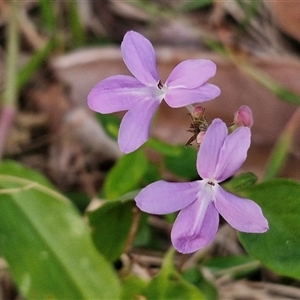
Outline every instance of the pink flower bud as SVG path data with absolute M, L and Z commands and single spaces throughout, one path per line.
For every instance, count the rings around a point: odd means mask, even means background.
M 202 142 L 205 134 L 205 131 L 202 131 L 197 135 L 196 140 L 196 142 L 199 146 Z
M 253 118 L 251 109 L 246 105 L 242 105 L 235 114 L 234 117 L 234 122 L 237 127 L 247 127 L 251 128 L 251 127 L 253 124 Z
M 194 107 L 192 114 L 193 119 L 197 119 L 196 120 L 201 118 L 204 114 L 205 110 L 202 106 L 198 105 L 199 106 Z

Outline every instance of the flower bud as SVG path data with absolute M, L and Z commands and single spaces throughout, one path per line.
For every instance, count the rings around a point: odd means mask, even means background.
M 253 124 L 253 118 L 251 109 L 246 105 L 242 105 L 235 114 L 234 116 L 234 120 L 235 126 L 240 127 L 247 127 L 251 128 L 251 127 Z
M 201 118 L 204 114 L 205 110 L 202 106 L 198 105 L 199 106 L 194 107 L 192 114 L 193 119 L 197 120 Z
M 196 142 L 199 146 L 202 142 L 205 134 L 205 131 L 202 131 L 197 135 L 196 140 Z

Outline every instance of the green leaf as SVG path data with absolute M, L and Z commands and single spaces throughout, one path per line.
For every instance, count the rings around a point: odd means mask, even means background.
M 171 156 L 177 156 L 181 155 L 182 150 L 180 146 L 178 146 L 170 145 L 170 144 L 154 138 L 150 138 L 147 142 L 147 146 L 148 146 L 154 150 L 164 155 Z
M 112 114 L 103 114 L 97 113 L 99 114 L 96 114 L 97 119 L 101 124 L 105 130 L 108 135 L 114 139 L 117 139 L 120 125 L 120 118 L 119 118 Z
M 57 19 L 55 15 L 54 6 L 54 2 L 46 0 L 39 0 L 39 6 L 42 23 L 44 28 L 50 31 L 52 31 L 54 30 L 56 25 L 57 25 Z
M 214 276 L 222 276 L 226 275 L 232 278 L 239 278 L 244 277 L 258 270 L 260 266 L 260 262 L 256 260 L 249 256 L 238 256 L 234 256 L 220 257 L 211 258 L 208 262 L 204 263 L 204 266 L 210 269 Z
M 140 296 L 147 285 L 147 283 L 140 278 L 136 276 L 130 275 L 123 280 L 122 292 L 121 296 L 121 300 L 131 300 L 144 299 L 138 296 Z
M 187 270 L 182 274 L 183 278 L 189 282 L 197 287 L 203 294 L 204 299 L 207 300 L 215 300 L 219 299 L 217 290 L 215 286 L 212 283 L 205 279 L 201 272 L 201 268 L 197 266 L 194 267 Z
M 139 188 L 142 180 L 147 171 L 148 166 L 148 162 L 145 154 L 142 148 L 135 151 L 122 157 L 121 157 L 107 175 L 103 190 L 104 190 L 104 197 L 111 200 L 116 199 L 126 193 L 132 190 Z
M 194 148 L 190 147 L 186 147 L 182 145 L 183 146 L 177 146 L 178 152 L 178 154 L 173 156 L 166 156 L 164 162 L 165 160 L 165 165 L 167 168 L 169 170 L 178 176 L 179 176 L 188 180 L 193 180 L 197 178 L 199 178 L 196 168 L 197 150 Z
M 195 10 L 206 6 L 211 5 L 213 4 L 213 0 L 188 0 L 190 1 L 186 1 L 182 2 L 183 4 L 175 8 L 176 12 L 186 12 Z
M 252 186 L 256 183 L 257 179 L 257 178 L 253 173 L 247 172 L 249 173 L 244 173 L 240 174 L 228 181 L 227 181 L 221 185 L 225 188 L 225 189 L 231 192 L 238 192 L 248 188 Z
M 141 186 L 143 187 L 149 184 L 155 182 L 153 181 L 157 181 L 161 179 L 161 174 L 159 168 L 160 167 L 153 163 L 148 161 L 148 163 L 147 172 L 145 173 L 141 182 Z
M 108 261 L 113 261 L 120 257 L 124 250 L 133 220 L 134 214 L 134 201 L 106 201 L 96 210 L 88 213 L 90 223 L 92 227 L 92 234 L 93 240 L 97 248 L 104 256 Z
M 191 299 L 195 299 L 199 300 L 204 299 L 203 295 L 199 289 L 185 280 L 183 278 L 176 270 L 173 263 L 174 250 L 172 248 L 166 255 L 161 269 L 159 274 L 152 280 L 145 290 L 144 295 L 147 300 L 164 300 L 169 299 L 174 300 L 178 299 L 179 300 L 183 299 L 187 300 Z
M 74 45 L 78 47 L 84 45 L 85 41 L 85 34 L 84 29 L 79 13 L 79 6 L 76 0 L 70 0 L 67 2 L 68 8 L 69 28 L 70 28 L 72 35 Z
M 17 80 L 17 84 L 19 89 L 23 87 L 28 81 L 35 72 L 37 71 L 50 55 L 58 44 L 58 42 L 55 38 L 51 38 L 45 45 L 45 46 L 35 53 L 30 58 L 22 68 L 18 74 Z
M 260 234 L 254 234 L 240 233 L 240 240 L 249 254 L 258 259 L 266 266 L 279 274 L 300 279 L 300 251 L 300 232 L 299 228 L 300 212 L 300 187 L 299 183 L 293 181 L 282 179 L 277 179 L 257 185 L 245 192 L 245 194 L 248 198 L 252 199 L 260 205 L 269 223 L 269 229 L 266 233 Z
M 85 193 L 84 192 L 74 190 L 63 194 L 79 209 L 79 211 L 83 213 L 86 209 L 90 203 L 91 201 L 90 197 Z
M 52 189 L 35 181 L 29 180 L 31 172 L 20 167 L 19 177 L 4 174 L 0 174 L 0 252 L 9 265 L 11 273 L 20 290 L 26 298 L 38 299 L 115 299 L 119 297 L 120 288 L 118 280 L 110 265 L 95 249 L 86 224 L 72 204 L 64 197 Z M 16 166 L 12 166 L 13 174 Z M 9 166 L 6 164 L 6 173 Z M 27 179 L 22 178 L 24 174 Z
M 40 173 L 22 165 L 12 160 L 4 160 L 0 165 L 0 174 L 4 174 L 14 176 L 30 179 L 32 181 L 34 181 L 40 184 L 48 187 L 54 189 L 53 185 L 45 176 Z

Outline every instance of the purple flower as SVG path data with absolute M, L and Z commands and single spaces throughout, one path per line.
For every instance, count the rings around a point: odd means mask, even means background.
M 102 113 L 110 113 L 120 111 L 129 110 L 125 115 L 121 123 L 118 140 L 121 151 L 128 153 L 134 151 L 147 141 L 149 135 L 151 120 L 162 99 L 171 107 L 176 108 L 213 99 L 219 95 L 220 91 L 218 87 L 205 82 L 216 74 L 216 66 L 212 61 L 203 59 L 192 59 L 181 62 L 175 67 L 164 84 L 161 81 L 156 68 L 156 57 L 154 49 L 151 43 L 145 38 L 137 32 L 131 31 L 125 34 L 121 47 L 124 62 L 128 68 L 135 77 L 123 75 L 118 75 L 107 78 L 98 83 L 91 91 L 88 96 L 88 105 L 93 110 Z
M 174 223 L 171 234 L 172 245 L 180 252 L 185 253 L 190 253 L 200 249 L 212 242 L 216 234 L 219 223 L 219 213 L 233 227 L 239 231 L 251 233 L 262 233 L 268 230 L 268 222 L 263 215 L 261 208 L 252 200 L 241 198 L 224 190 L 219 183 L 227 179 L 239 169 L 246 158 L 251 136 L 250 129 L 246 127 L 241 127 L 237 129 L 232 133 L 228 135 L 228 131 L 226 125 L 219 119 L 215 119 L 209 127 L 204 137 L 198 153 L 197 162 L 197 170 L 202 179 L 197 181 L 184 183 L 172 183 L 163 181 L 159 181 L 151 184 L 142 190 L 135 199 L 138 207 L 143 211 L 154 214 L 168 214 L 176 211 L 180 211 Z

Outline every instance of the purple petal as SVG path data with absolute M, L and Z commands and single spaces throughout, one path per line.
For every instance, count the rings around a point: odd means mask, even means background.
M 253 201 L 248 199 L 241 198 L 230 193 L 229 193 L 219 186 L 217 190 L 216 195 L 215 206 L 218 211 L 222 216 L 231 226 L 239 231 L 251 233 L 262 233 L 268 231 L 268 222 L 264 216 L 260 207 L 260 206 Z
M 215 119 L 209 127 L 204 136 L 202 143 L 198 152 L 197 161 L 197 168 L 199 175 L 203 178 L 212 178 L 214 174 L 218 164 L 220 152 L 224 142 L 227 136 L 228 132 L 227 128 L 224 122 L 219 119 Z
M 131 76 L 118 75 L 116 76 L 108 77 L 97 84 L 91 91 L 88 96 L 88 104 L 91 109 L 98 112 L 103 113 L 109 113 L 126 110 L 130 109 L 133 105 L 142 99 L 150 96 L 153 92 L 153 88 L 146 86 L 139 81 L 135 78 Z
M 135 104 L 124 116 L 120 125 L 118 140 L 119 146 L 122 152 L 129 153 L 139 148 L 142 144 L 148 140 L 151 123 L 151 121 L 156 110 L 160 103 L 160 102 L 155 99 L 144 99 Z
M 181 210 L 176 219 L 172 229 L 171 236 L 172 243 L 176 250 L 182 253 L 190 253 L 198 250 L 202 248 L 211 243 L 215 236 L 218 228 L 219 220 L 219 215 L 213 204 L 209 195 L 206 195 L 206 197 L 199 198 L 190 205 L 182 210 Z
M 166 214 L 174 212 L 180 210 L 185 207 L 189 205 L 196 199 L 199 186 L 199 182 L 192 182 L 182 183 L 161 181 L 157 181 L 147 186 L 146 188 L 142 189 L 135 199 L 137 205 L 142 211 L 154 214 Z
M 241 127 L 237 129 L 226 138 L 220 153 L 218 164 L 214 174 L 214 178 L 220 182 L 224 181 L 236 172 L 241 166 L 245 160 L 247 156 L 247 152 L 250 146 L 251 133 L 249 127 Z
M 204 59 L 189 59 L 191 60 L 186 60 L 178 64 L 173 70 L 169 76 L 166 82 L 166 87 L 181 88 L 185 88 L 192 89 L 200 86 L 204 84 L 207 80 L 215 75 L 216 71 L 216 65 L 212 61 Z
M 166 93 L 165 100 L 170 107 L 175 108 L 181 107 L 192 104 L 207 101 L 215 98 L 220 95 L 220 90 L 216 85 L 206 83 L 194 89 L 176 88 L 172 88 L 168 89 Z
M 140 81 L 145 84 L 149 84 L 156 85 L 159 81 L 159 77 L 157 72 L 156 63 L 156 57 L 154 49 L 151 43 L 144 37 L 140 34 L 134 31 L 130 31 L 125 34 L 123 41 L 121 45 L 121 49 L 124 61 L 127 67 L 136 78 Z

